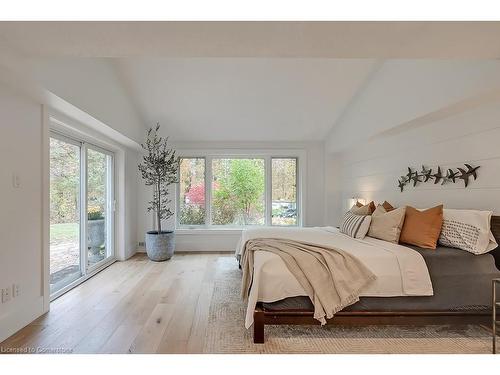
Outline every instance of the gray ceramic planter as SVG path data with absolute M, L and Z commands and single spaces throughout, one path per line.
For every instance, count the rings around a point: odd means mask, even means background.
M 153 261 L 163 261 L 167 260 L 171 258 L 174 252 L 175 244 L 175 234 L 173 231 L 167 232 L 167 231 L 159 233 L 156 231 L 149 231 L 146 235 L 146 249 L 148 257 Z
M 99 253 L 101 246 L 104 245 L 105 239 L 105 219 L 99 219 L 97 220 L 88 220 L 88 224 L 87 228 L 88 232 L 88 245 L 90 249 L 91 253 L 95 255 Z

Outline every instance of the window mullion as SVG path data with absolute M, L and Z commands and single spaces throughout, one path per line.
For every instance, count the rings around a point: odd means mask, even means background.
M 271 160 L 273 159 L 269 156 L 266 156 L 265 159 L 265 225 L 269 227 L 272 223 L 272 165 Z
M 206 212 L 205 219 L 205 226 L 212 226 L 212 206 L 211 202 L 212 192 L 212 182 L 213 178 L 212 165 L 212 157 L 208 155 L 205 159 L 205 214 Z

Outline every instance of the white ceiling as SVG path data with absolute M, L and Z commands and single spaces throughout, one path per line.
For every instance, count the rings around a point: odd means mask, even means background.
M 341 58 L 500 58 L 500 22 L 0 22 L 0 37 L 29 56 L 101 57 L 318 57 Z
M 120 75 L 126 84 L 147 123 L 161 122 L 172 139 L 182 141 L 275 141 L 320 140 L 324 138 L 373 67 L 373 60 L 305 59 L 121 59 L 115 63 Z
M 81 104 L 73 101 L 84 108 L 101 108 L 104 102 L 107 112 L 122 111 L 126 117 L 127 111 L 105 94 L 120 89 L 130 100 L 131 106 L 146 126 L 159 121 L 174 141 L 300 141 L 321 140 L 346 117 L 350 120 L 353 112 L 362 114 L 364 108 L 355 105 L 375 75 L 390 76 L 391 64 L 380 70 L 385 60 L 400 59 L 498 59 L 500 55 L 500 22 L 198 22 L 0 22 L 0 59 L 3 51 L 12 50 L 25 61 L 29 60 L 43 83 L 71 102 L 71 94 L 80 91 L 86 95 Z M 54 84 L 59 72 L 77 72 L 85 70 L 80 79 L 73 79 L 74 74 L 67 74 Z M 112 78 L 102 78 L 110 65 Z M 96 112 L 91 114 L 105 121 L 107 116 Z M 424 74 L 425 66 L 414 71 Z M 113 90 L 105 88 L 108 83 L 114 85 Z M 103 64 L 103 69 L 97 69 L 96 64 Z M 380 95 L 386 95 L 382 86 Z M 440 75 L 434 83 L 439 85 Z

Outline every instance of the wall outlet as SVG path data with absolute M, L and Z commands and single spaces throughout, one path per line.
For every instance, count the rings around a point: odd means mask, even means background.
M 6 288 L 2 289 L 2 295 L 1 297 L 2 303 L 5 303 L 11 300 L 12 291 L 10 287 L 8 288 Z
M 145 242 L 139 242 L 139 246 L 142 247 L 146 246 L 145 245 Z
M 12 289 L 12 297 L 14 298 L 19 297 L 20 293 L 20 288 L 19 284 L 13 284 Z

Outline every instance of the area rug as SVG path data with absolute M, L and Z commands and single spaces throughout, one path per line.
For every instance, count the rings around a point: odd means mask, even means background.
M 354 354 L 413 353 L 418 354 L 457 353 L 464 354 L 491 353 L 491 335 L 484 327 L 472 325 L 460 326 L 435 325 L 422 327 L 412 326 L 367 326 L 363 327 L 313 326 L 266 326 L 265 332 L 266 340 L 265 344 L 253 344 L 252 331 L 244 328 L 245 305 L 240 298 L 241 272 L 237 266 L 236 260 L 229 257 L 220 257 L 214 282 L 214 290 L 209 311 L 209 319 L 204 348 L 204 353 L 309 353 Z

